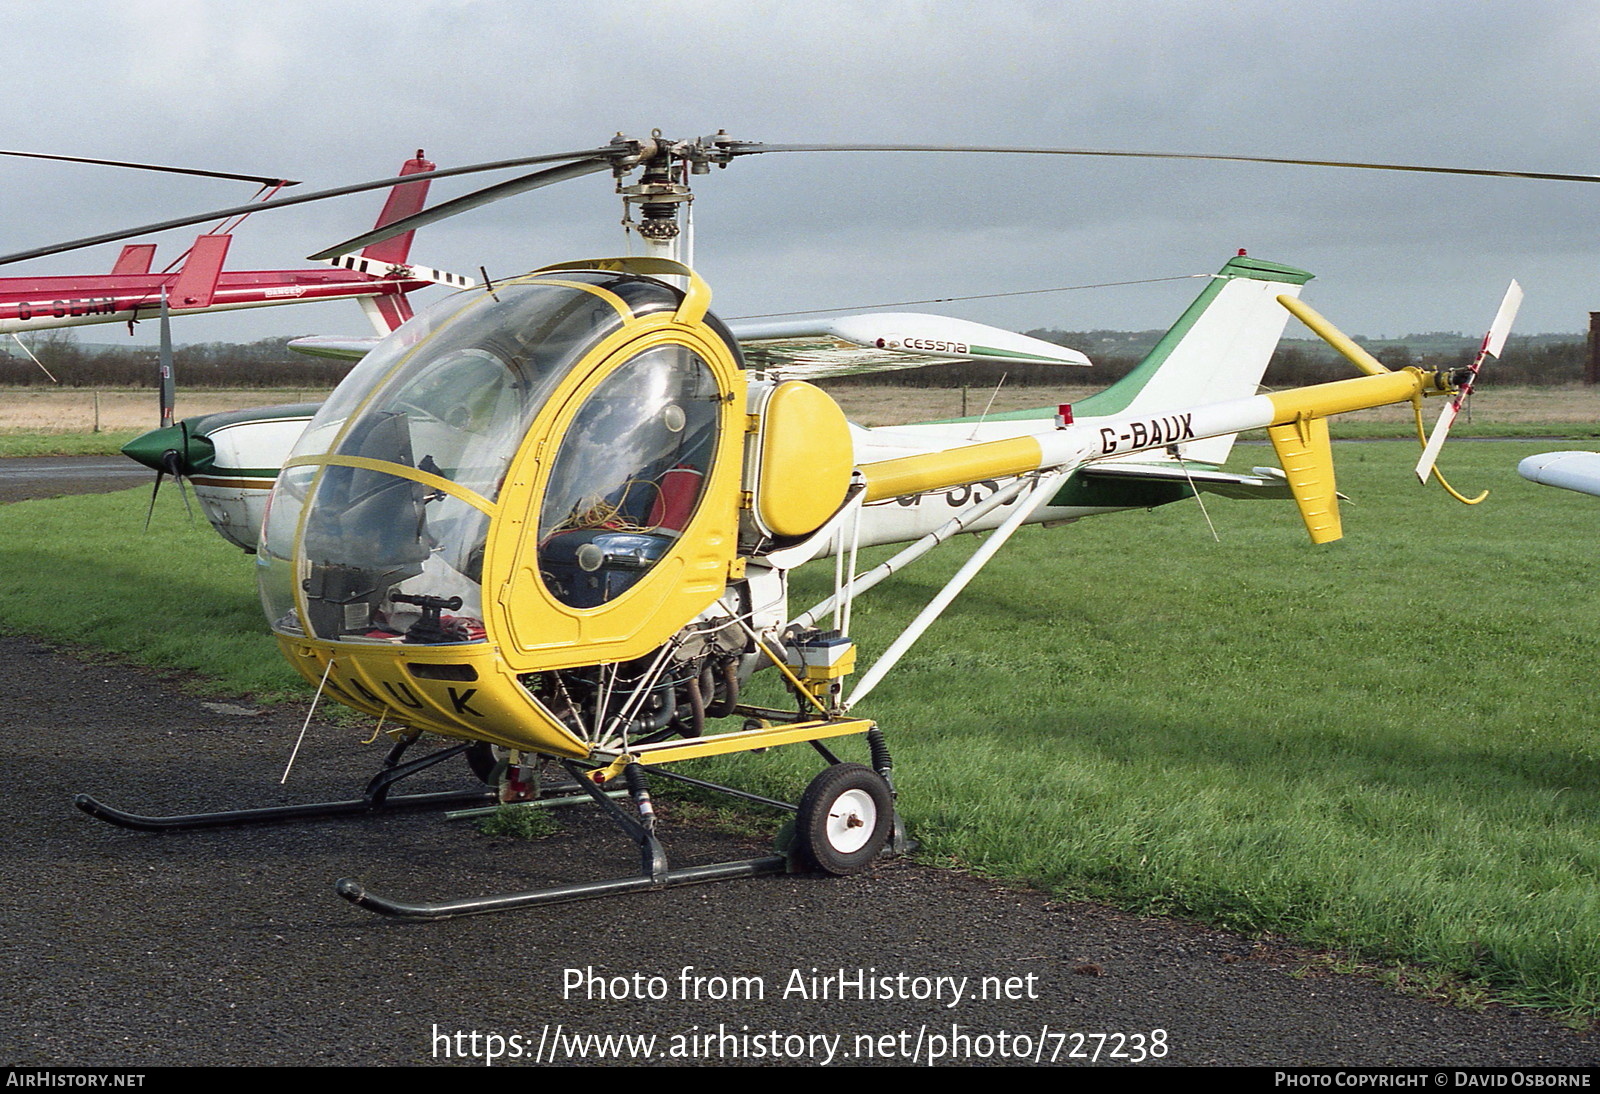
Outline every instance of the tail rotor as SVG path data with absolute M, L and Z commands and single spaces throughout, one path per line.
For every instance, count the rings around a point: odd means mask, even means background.
M 1425 484 L 1430 477 L 1436 478 L 1451 495 L 1468 504 L 1476 504 L 1488 495 L 1486 491 L 1471 500 L 1457 492 L 1444 478 L 1436 468 L 1437 457 L 1450 430 L 1462 407 L 1471 394 L 1480 371 L 1488 356 L 1499 360 L 1524 294 L 1518 282 L 1513 279 L 1471 365 L 1465 370 L 1465 376 L 1455 381 L 1456 392 L 1442 411 L 1430 436 L 1426 436 L 1423 453 L 1415 469 L 1420 482 Z M 1418 413 L 1418 439 L 1424 437 L 1420 409 Z

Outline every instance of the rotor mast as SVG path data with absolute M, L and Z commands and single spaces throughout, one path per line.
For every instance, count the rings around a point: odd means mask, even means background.
M 729 150 L 734 142 L 725 131 L 690 141 L 669 141 L 656 128 L 648 139 L 634 139 L 618 133 L 611 143 L 622 151 L 613 164 L 617 193 L 622 197 L 624 209 L 623 227 L 640 238 L 646 257 L 668 259 L 693 266 L 692 193 L 688 179 L 691 174 L 708 174 L 713 163 L 724 168 L 731 158 Z M 641 170 L 637 183 L 625 184 L 625 179 L 636 169 Z

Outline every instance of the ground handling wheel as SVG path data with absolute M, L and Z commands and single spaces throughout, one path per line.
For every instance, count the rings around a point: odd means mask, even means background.
M 501 774 L 504 770 L 505 750 L 497 750 L 493 745 L 483 741 L 474 741 L 465 754 L 465 759 L 473 775 L 487 785 L 494 787 L 498 785 Z
M 894 827 L 894 801 L 887 782 L 870 768 L 860 764 L 846 763 L 830 766 L 811 781 L 801 800 L 795 822 L 796 848 L 802 865 L 836 876 L 852 875 L 868 867 L 884 848 Z

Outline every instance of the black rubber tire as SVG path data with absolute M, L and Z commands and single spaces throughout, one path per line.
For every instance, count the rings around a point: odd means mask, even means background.
M 482 741 L 475 741 L 465 754 L 465 759 L 473 775 L 487 785 L 498 786 L 500 757 L 490 743 Z
M 884 849 L 893 829 L 894 807 L 891 791 L 883 778 L 866 765 L 847 763 L 829 766 L 810 783 L 801 800 L 795 822 L 798 855 L 803 865 L 834 876 L 845 876 L 865 870 Z

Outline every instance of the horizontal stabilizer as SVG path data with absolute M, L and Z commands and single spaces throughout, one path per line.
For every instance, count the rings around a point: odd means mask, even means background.
M 381 280 L 425 281 L 459 289 L 474 288 L 477 282 L 462 275 L 417 265 L 388 263 L 353 254 L 345 254 L 326 260 L 329 265 L 347 269 Z
M 1285 478 L 1267 473 L 1246 475 L 1185 466 L 1177 463 L 1159 464 L 1138 464 L 1118 462 L 1104 462 L 1085 466 L 1078 474 L 1091 480 L 1096 478 L 1191 483 L 1196 491 L 1214 493 L 1222 496 L 1244 499 L 1284 499 L 1294 496 Z M 1276 469 L 1261 469 L 1268 473 Z
M 786 378 L 812 378 L 920 367 L 948 361 L 977 361 L 1088 366 L 1092 363 L 1080 352 L 987 325 L 947 317 L 916 313 L 872 313 L 828 319 L 732 321 L 729 325 L 752 369 L 776 371 Z

